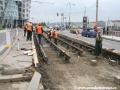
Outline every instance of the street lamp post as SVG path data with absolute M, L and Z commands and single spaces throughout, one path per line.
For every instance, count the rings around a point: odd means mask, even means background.
M 66 28 L 67 26 L 67 17 L 64 17 L 65 20 L 66 18 Z
M 98 0 L 96 0 L 96 26 L 98 26 Z
M 67 5 L 70 5 L 69 17 L 69 28 L 70 30 L 71 21 L 70 17 L 71 13 L 71 5 L 76 5 L 72 3 L 68 3 Z

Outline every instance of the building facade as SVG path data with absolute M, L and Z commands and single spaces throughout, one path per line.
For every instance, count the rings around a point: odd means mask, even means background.
M 6 9 L 8 2 L 9 1 L 14 1 L 15 3 L 18 7 L 18 10 L 17 8 L 18 12 L 18 21 L 17 19 L 15 23 L 14 21 L 14 25 L 17 21 L 17 25 L 18 23 L 21 27 L 28 21 L 30 14 L 30 8 L 31 0 L 0 0 L 0 24 L 2 24 L 2 26 L 5 26 L 6 17 L 5 19 L 4 16 L 7 10 Z M 12 9 L 9 8 L 9 12 L 11 9 L 11 12 L 13 12 Z

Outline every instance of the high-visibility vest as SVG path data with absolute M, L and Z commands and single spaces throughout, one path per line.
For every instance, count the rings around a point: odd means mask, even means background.
M 37 32 L 38 34 L 42 34 L 42 26 L 37 26 Z
M 32 25 L 33 24 L 29 23 L 27 29 L 27 30 L 32 31 Z
M 54 32 L 54 38 L 58 38 L 58 36 L 56 32 Z
M 49 31 L 48 35 L 51 37 L 52 37 L 52 31 Z

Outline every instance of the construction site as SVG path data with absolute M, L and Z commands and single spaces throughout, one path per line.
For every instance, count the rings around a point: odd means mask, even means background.
M 21 36 L 23 32 L 20 32 L 20 49 L 18 52 L 18 41 L 16 38 L 11 48 L 5 47 L 7 48 L 6 52 L 2 55 L 0 65 L 1 74 L 0 79 L 0 90 L 120 90 L 120 76 L 119 78 L 120 73 L 119 68 L 120 70 L 119 61 L 120 57 L 119 53 L 106 49 L 103 49 L 103 52 L 100 58 L 95 58 L 94 51 L 94 46 L 90 45 L 86 42 L 76 39 L 60 34 L 58 34 L 58 44 L 57 46 L 54 42 L 53 44 L 53 39 L 49 40 L 47 35 L 47 31 L 44 31 L 42 41 L 43 46 L 38 44 L 38 40 L 36 35 L 37 34 L 33 33 L 33 40 L 31 41 L 26 41 L 25 37 Z

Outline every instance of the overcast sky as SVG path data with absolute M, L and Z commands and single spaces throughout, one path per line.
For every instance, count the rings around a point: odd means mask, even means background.
M 32 0 L 31 3 L 31 4 L 30 21 L 37 22 L 49 22 L 47 21 L 52 22 L 60 22 L 61 20 L 61 16 L 57 16 L 56 12 L 57 13 L 60 13 L 58 14 L 64 13 L 64 16 L 67 17 L 67 22 L 68 20 L 69 22 L 68 18 L 69 19 L 68 17 L 70 12 L 71 11 L 71 16 L 70 14 L 71 20 L 71 22 L 82 22 L 82 19 L 84 15 L 85 8 L 86 6 L 86 15 L 89 19 L 90 22 L 95 22 L 96 14 L 96 0 Z M 120 20 L 120 0 L 99 0 L 99 3 L 98 8 L 99 6 L 98 12 L 99 10 L 98 16 L 98 20 L 100 20 L 107 21 L 109 17 L 110 20 Z M 69 3 L 74 4 L 76 5 L 71 5 L 71 10 L 70 9 L 70 5 L 66 5 Z M 42 4 L 35 2 L 32 1 L 38 1 L 43 2 Z M 50 2 L 48 3 L 43 3 L 45 2 Z M 55 4 L 50 4 L 50 3 L 54 3 Z

